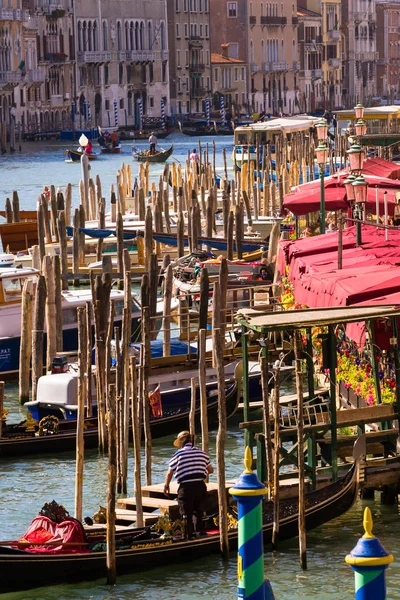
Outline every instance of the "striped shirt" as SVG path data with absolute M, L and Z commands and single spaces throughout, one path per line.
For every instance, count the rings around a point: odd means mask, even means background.
M 187 443 L 183 448 L 179 449 L 173 456 L 169 463 L 169 467 L 173 472 L 178 484 L 183 482 L 205 480 L 207 476 L 207 467 L 210 463 L 208 455 L 198 448 Z

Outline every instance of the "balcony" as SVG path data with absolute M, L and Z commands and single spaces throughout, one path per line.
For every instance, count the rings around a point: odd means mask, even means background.
M 298 17 L 292 17 L 292 25 L 298 25 L 299 22 Z
M 322 77 L 322 69 L 312 69 L 311 72 L 311 78 L 314 79 L 321 79 Z
M 251 74 L 254 74 L 258 72 L 258 64 L 254 63 L 250 63 L 250 70 Z
M 203 73 L 205 70 L 205 65 L 203 64 L 190 64 L 189 67 L 189 72 L 193 74 Z
M 269 16 L 262 16 L 261 19 L 261 25 L 272 26 L 283 26 L 287 24 L 287 17 Z
M 28 21 L 29 19 L 29 11 L 24 9 L 14 9 L 14 14 L 13 19 L 16 21 Z M 5 10 L 4 9 L 0 9 L 0 11 L 1 13 L 1 10 Z M 1 16 L 0 18 L 1 20 Z
M 119 61 L 126 62 L 139 62 L 137 63 L 154 62 L 156 59 L 156 52 L 149 52 L 137 51 L 133 50 L 131 51 L 123 51 L 118 53 L 118 57 Z M 111 52 L 99 53 L 104 54 L 110 55 L 110 58 L 99 61 L 85 61 L 88 62 L 109 62 L 111 59 Z
M 203 45 L 203 41 L 201 37 L 197 35 L 190 35 L 189 40 L 189 45 L 192 47 L 202 47 Z
M 286 62 L 270 62 L 268 67 L 269 71 L 278 72 L 284 72 L 289 70 L 289 64 Z
M 78 63 L 103 63 L 111 61 L 111 52 L 102 52 L 89 51 L 85 52 L 78 52 L 77 57 Z
M 331 69 L 338 69 L 340 66 L 340 59 L 338 58 L 332 58 L 328 59 L 328 67 Z
M 39 83 L 39 84 L 45 81 L 45 70 L 44 68 L 40 68 L 38 69 L 31 69 L 27 70 L 25 77 L 25 82 L 29 84 Z
M 250 26 L 255 26 L 256 24 L 256 16 L 250 16 L 249 18 L 249 22 Z
M 13 9 L 0 8 L 0 20 L 3 21 L 10 21 L 14 20 L 14 13 Z
M 50 105 L 52 108 L 59 107 L 63 106 L 64 102 L 63 101 L 63 96 L 61 95 L 54 95 L 50 97 Z
M 358 23 L 369 20 L 369 13 L 364 11 L 365 12 L 355 12 L 354 15 L 354 20 L 357 24 Z
M 339 41 L 340 39 L 341 34 L 339 30 L 333 29 L 328 32 L 328 35 L 329 41 Z
M 207 90 L 206 92 L 206 88 L 202 87 L 197 87 L 192 90 L 191 95 L 194 98 L 201 98 L 205 96 L 206 96 Z
M 300 70 L 300 63 L 297 61 L 293 61 L 293 71 L 297 72 L 298 71 Z
M 4 72 L 0 72 L 0 86 L 2 87 L 7 86 L 12 87 L 18 85 L 21 81 L 22 77 L 21 75 L 21 71 L 2 71 Z
M 48 53 L 47 55 L 46 53 L 44 60 L 48 62 L 55 63 L 65 63 L 68 59 L 67 55 L 64 53 Z
M 309 52 L 317 52 L 318 50 L 316 40 L 314 40 L 308 39 L 304 41 L 304 45 L 305 49 Z
M 365 52 L 355 53 L 355 59 L 358 61 L 364 61 L 362 62 L 370 61 L 375 62 L 379 57 L 379 52 L 374 52 L 369 51 Z

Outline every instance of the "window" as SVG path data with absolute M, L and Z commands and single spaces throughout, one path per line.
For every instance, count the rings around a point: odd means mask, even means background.
M 215 83 L 218 83 L 218 68 L 216 68 L 214 72 L 214 79 Z
M 123 65 L 121 62 L 119 65 L 119 77 L 118 82 L 119 84 L 123 84 Z
M 106 21 L 103 21 L 103 50 L 106 51 L 108 50 L 108 26 Z
M 209 50 L 206 50 L 206 65 L 208 66 L 210 63 L 210 57 Z
M 180 39 L 180 24 L 178 23 L 176 23 L 176 38 L 179 39 Z
M 199 27 L 199 37 L 202 38 L 203 38 L 203 24 L 200 24 Z
M 177 67 L 180 68 L 181 66 L 181 52 L 178 48 L 177 53 Z
M 202 4 L 202 0 L 199 0 L 199 12 L 202 12 L 202 8 L 203 8 Z
M 208 75 L 206 79 L 207 83 L 207 90 L 210 90 L 211 89 L 210 82 L 210 78 Z
M 188 23 L 185 23 L 184 26 L 184 31 L 185 39 L 188 39 L 189 36 L 188 31 Z
M 209 0 L 204 0 L 204 12 L 207 13 L 209 12 Z
M 189 52 L 187 49 L 185 52 L 185 66 L 188 67 L 189 65 Z
M 182 92 L 181 91 L 181 77 L 179 77 L 178 80 L 178 93 Z
M 245 68 L 242 68 L 241 71 L 241 80 L 244 81 L 245 81 Z
M 119 107 L 120 109 L 124 109 L 124 99 L 122 99 L 124 98 L 120 99 L 119 103 Z
M 149 81 L 151 84 L 154 80 L 154 74 L 153 63 L 149 63 Z
M 205 38 L 208 39 L 209 39 L 209 28 L 208 24 L 205 24 Z
M 180 0 L 175 0 L 175 10 L 176 12 L 180 12 Z
M 164 62 L 162 64 L 162 82 L 165 83 L 167 82 L 167 64 L 168 63 Z
M 153 97 L 149 97 L 149 108 L 154 108 L 154 99 Z
M 238 80 L 238 68 L 235 68 L 234 71 L 234 81 L 237 82 Z
M 183 0 L 184 13 L 185 12 L 189 11 L 188 10 L 188 0 Z
M 118 50 L 122 50 L 122 28 L 121 23 L 119 20 L 117 23 L 117 48 Z
M 228 2 L 227 5 L 227 14 L 229 18 L 237 18 L 237 2 Z

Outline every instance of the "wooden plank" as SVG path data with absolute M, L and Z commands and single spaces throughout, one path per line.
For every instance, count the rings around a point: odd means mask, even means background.
M 384 418 L 390 420 L 394 418 L 394 412 L 395 414 L 394 406 L 390 404 L 381 404 L 376 406 L 341 410 L 337 412 L 337 425 L 352 420 L 358 421 L 360 418 L 364 420 L 370 419 L 370 422 L 375 422 L 374 419 L 377 418 L 379 419 Z
M 159 509 L 165 511 L 172 507 L 178 506 L 177 501 L 173 500 L 148 497 L 143 498 L 143 507 L 151 508 L 155 510 Z M 118 507 L 124 508 L 122 507 L 135 506 L 136 504 L 136 497 L 131 497 L 129 498 L 120 499 L 117 501 Z

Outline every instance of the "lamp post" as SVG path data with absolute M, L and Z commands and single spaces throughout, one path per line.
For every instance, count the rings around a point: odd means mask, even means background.
M 367 200 L 368 184 L 362 175 L 359 175 L 355 180 L 352 185 L 354 192 L 354 216 L 357 220 L 356 227 L 356 245 L 359 246 L 362 244 L 362 225 L 360 221 L 362 218 L 362 207 L 366 202 Z
M 325 234 L 325 194 L 324 181 L 325 167 L 328 157 L 328 148 L 326 144 L 326 140 L 328 132 L 328 123 L 323 119 L 316 124 L 315 127 L 317 133 L 318 145 L 315 151 L 316 153 L 316 158 L 319 169 L 320 187 L 320 233 Z

